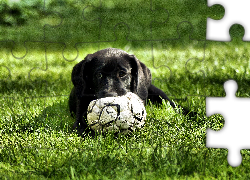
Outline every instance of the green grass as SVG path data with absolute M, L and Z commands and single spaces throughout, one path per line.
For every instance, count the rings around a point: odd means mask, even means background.
M 243 31 L 241 26 L 233 26 L 230 31 L 233 41 L 224 43 L 205 41 L 206 19 L 209 15 L 218 19 L 222 17 L 224 11 L 218 6 L 208 10 L 204 1 L 197 4 L 192 1 L 169 1 L 165 4 L 161 1 L 153 3 L 153 9 L 166 8 L 169 14 L 169 22 L 164 24 L 160 23 L 165 19 L 164 10 L 155 13 L 156 18 L 163 14 L 150 30 L 151 15 L 150 2 L 140 3 L 139 11 L 135 1 L 111 3 L 111 1 L 101 2 L 103 7 L 99 8 L 99 0 L 92 4 L 95 6 L 87 10 L 85 16 L 93 20 L 100 16 L 103 21 L 101 28 L 96 21 L 78 20 L 82 15 L 82 9 L 91 3 L 84 3 L 71 1 L 67 3 L 52 1 L 46 4 L 45 12 L 42 2 L 28 1 L 19 7 L 25 23 L 21 25 L 17 23 L 20 19 L 13 17 L 4 19 L 12 25 L 7 26 L 1 25 L 1 34 L 8 33 L 7 37 L 17 43 L 1 42 L 0 77 L 0 179 L 152 179 L 249 179 L 249 150 L 242 150 L 242 164 L 238 167 L 234 168 L 227 164 L 227 149 L 218 149 L 206 148 L 206 129 L 220 130 L 224 124 L 224 118 L 220 115 L 206 116 L 205 96 L 226 96 L 222 85 L 225 81 L 232 78 L 237 80 L 238 86 L 237 96 L 244 97 L 249 97 L 249 58 L 248 42 L 241 42 Z M 111 134 L 103 136 L 80 138 L 71 130 L 74 120 L 69 114 L 67 101 L 70 91 L 73 86 L 71 82 L 71 73 L 73 66 L 88 54 L 107 47 L 121 48 L 129 53 L 133 54 L 150 68 L 153 78 L 153 84 L 162 89 L 172 99 L 178 104 L 198 113 L 196 117 L 187 117 L 173 110 L 167 102 L 159 106 L 150 104 L 146 107 L 147 111 L 147 120 L 144 128 L 135 132 L 130 136 L 123 136 L 115 137 Z M 49 22 L 55 25 L 59 22 L 57 17 L 46 16 L 46 12 L 59 11 L 65 20 L 61 27 L 44 27 L 46 34 L 41 30 L 45 24 Z M 81 43 L 77 45 L 78 55 L 73 46 L 75 42 L 96 42 L 97 43 Z M 116 41 L 114 34 L 114 25 L 124 20 L 125 24 L 118 24 L 116 31 Z M 193 36 L 194 40 L 188 39 L 193 27 Z M 28 42 L 22 43 L 27 40 L 35 40 L 41 42 Z M 158 41 L 142 41 L 152 39 L 162 39 Z M 175 30 L 180 22 L 179 33 Z M 129 32 L 125 23 L 131 27 Z M 2 35 L 1 40 L 7 39 Z M 17 5 L 10 5 L 11 9 Z M 49 41 L 44 44 L 43 40 Z M 216 15 L 211 15 L 216 11 Z M 188 21 L 192 24 L 182 21 Z
M 57 179 L 61 178 L 66 179 L 167 179 L 216 179 L 231 178 L 246 179 L 250 176 L 248 172 L 249 150 L 242 150 L 243 162 L 239 167 L 233 168 L 227 164 L 227 150 L 206 148 L 206 128 L 218 130 L 223 126 L 224 120 L 222 116 L 216 115 L 207 118 L 205 114 L 205 95 L 214 96 L 224 96 L 223 83 L 228 77 L 237 77 L 239 87 L 237 95 L 249 97 L 245 77 L 247 73 L 240 71 L 236 72 L 231 69 L 247 67 L 249 62 L 245 61 L 240 64 L 236 61 L 228 64 L 223 64 L 223 61 L 219 61 L 217 66 L 213 66 L 214 60 L 210 53 L 206 56 L 205 61 L 210 66 L 203 66 L 206 73 L 206 80 L 207 84 L 204 88 L 204 82 L 200 81 L 199 74 L 192 74 L 185 71 L 185 67 L 173 70 L 173 76 L 169 79 L 164 79 L 166 72 L 162 71 L 155 71 L 150 60 L 151 52 L 143 49 L 134 49 L 134 53 L 152 69 L 153 77 L 160 78 L 154 82 L 173 98 L 182 98 L 183 101 L 175 101 L 184 106 L 188 106 L 194 111 L 198 112 L 198 116 L 191 118 L 186 117 L 173 110 L 167 102 L 159 106 L 149 104 L 147 108 L 148 115 L 147 117 L 146 126 L 129 137 L 123 136 L 115 138 L 110 134 L 105 137 L 101 136 L 83 139 L 77 136 L 71 129 L 74 119 L 69 116 L 67 101 L 69 92 L 72 87 L 70 80 L 70 73 L 75 62 L 68 62 L 66 67 L 62 61 L 62 54 L 53 52 L 47 54 L 50 64 L 42 76 L 39 71 L 33 72 L 34 80 L 30 81 L 26 73 L 33 67 L 32 63 L 26 64 L 25 60 L 21 61 L 11 61 L 17 72 L 12 74 L 11 80 L 7 77 L 1 79 L 1 120 L 0 125 L 1 135 L 0 142 L 1 146 L 0 167 L 1 178 L 12 178 L 38 179 L 48 178 Z M 244 52 L 248 54 L 245 47 L 241 45 L 236 53 L 228 53 L 227 58 L 235 59 Z M 215 51 L 217 59 L 223 59 L 225 53 L 230 50 L 221 46 L 219 51 Z M 171 55 L 181 59 L 182 55 L 176 48 Z M 186 49 L 186 56 L 190 56 L 195 49 Z M 220 71 L 222 67 L 228 73 L 223 74 L 216 71 L 215 67 Z M 33 56 L 44 56 L 43 52 L 34 52 Z M 156 53 L 154 59 L 161 59 L 162 53 Z M 216 46 L 210 46 L 206 51 L 213 52 Z M 86 52 L 94 52 L 96 49 L 90 49 Z M 174 66 L 174 62 L 170 62 L 169 66 Z M 144 57 L 148 57 L 148 61 L 144 61 Z M 186 94 L 188 100 L 184 100 Z M 29 61 L 29 55 L 26 60 Z

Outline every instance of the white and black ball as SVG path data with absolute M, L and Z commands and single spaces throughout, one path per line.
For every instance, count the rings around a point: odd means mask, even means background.
M 95 100 L 91 101 L 88 107 L 87 116 L 87 120 L 89 125 L 91 129 L 98 133 L 105 132 L 109 132 L 111 131 L 116 133 L 117 132 L 121 133 L 126 134 L 139 128 L 142 128 L 145 123 L 146 117 L 146 112 L 144 104 L 140 97 L 133 93 L 130 92 L 123 96 L 113 97 L 108 97 Z

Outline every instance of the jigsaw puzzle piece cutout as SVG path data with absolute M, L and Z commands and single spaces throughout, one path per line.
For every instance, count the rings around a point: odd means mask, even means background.
M 46 11 L 45 3 L 38 3 L 31 7 L 29 3 L 19 1 L 13 2 L 15 1 L 7 3 L 10 6 L 6 6 L 5 9 L 2 9 L 3 13 L 2 16 L 9 16 L 10 22 L 0 29 L 0 41 L 12 41 L 13 43 L 11 47 L 13 57 L 17 59 L 22 59 L 27 55 L 27 51 L 26 42 L 30 42 L 44 41 L 44 34 L 43 27 L 47 24 L 53 25 L 57 25 L 61 23 L 61 18 L 58 13 L 50 12 Z M 8 29 L 8 26 L 13 27 Z M 36 26 L 33 25 L 36 24 Z
M 214 131 L 210 129 L 207 129 L 207 135 L 206 146 L 212 148 L 228 148 L 228 163 L 232 166 L 238 166 L 242 163 L 242 158 L 240 152 L 241 149 L 250 149 L 250 144 L 249 139 L 250 133 L 249 129 L 250 125 L 250 121 L 248 118 L 248 114 L 250 103 L 250 98 L 239 98 L 235 96 L 237 89 L 237 83 L 233 80 L 229 80 L 224 83 L 224 88 L 226 92 L 226 97 L 206 97 L 206 115 L 210 116 L 217 113 L 221 114 L 225 119 L 225 123 L 223 128 L 219 131 Z
M 249 1 L 247 0 L 237 0 L 239 1 L 233 0 L 208 0 L 208 6 L 211 6 L 215 4 L 221 4 L 225 9 L 225 13 L 224 17 L 220 20 L 215 20 L 208 18 L 207 21 L 207 29 L 206 38 L 207 40 L 226 41 L 230 41 L 229 31 L 230 27 L 234 24 L 241 24 L 245 29 L 245 36 L 243 37 L 243 41 L 250 41 L 250 25 L 248 22 L 248 17 L 250 16 L 249 7 Z

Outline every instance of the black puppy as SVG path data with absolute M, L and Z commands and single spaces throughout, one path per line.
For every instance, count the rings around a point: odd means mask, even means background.
M 95 52 L 97 53 L 87 55 L 84 60 L 75 65 L 72 72 L 72 81 L 74 85 L 69 98 L 69 104 L 70 112 L 77 118 L 73 128 L 76 129 L 81 136 L 83 132 L 94 134 L 94 133 L 88 126 L 86 121 L 87 113 L 87 107 L 92 100 L 110 96 L 119 96 L 124 95 L 128 92 L 132 92 L 136 94 L 145 102 L 147 98 L 151 100 L 152 103 L 161 103 L 163 98 L 170 102 L 171 106 L 175 108 L 175 104 L 169 99 L 163 91 L 151 84 L 151 74 L 149 69 L 133 55 L 130 55 L 124 51 L 112 48 L 102 50 Z

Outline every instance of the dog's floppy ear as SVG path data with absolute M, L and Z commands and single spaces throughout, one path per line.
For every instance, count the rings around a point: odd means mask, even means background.
M 136 93 L 142 100 L 146 100 L 146 99 L 148 95 L 148 88 L 150 87 L 151 83 L 151 74 L 150 70 L 146 67 L 146 65 L 141 62 L 133 55 L 128 55 L 129 57 L 132 68 L 132 85 L 131 83 L 132 88 L 132 92 Z
M 91 54 L 90 54 L 86 56 L 84 60 L 83 60 L 74 66 L 72 71 L 71 78 L 72 81 L 75 87 L 76 91 L 76 95 L 79 99 L 80 98 L 83 96 L 85 89 L 87 86 L 87 82 L 88 68 L 86 68 L 87 64 L 91 61 Z

